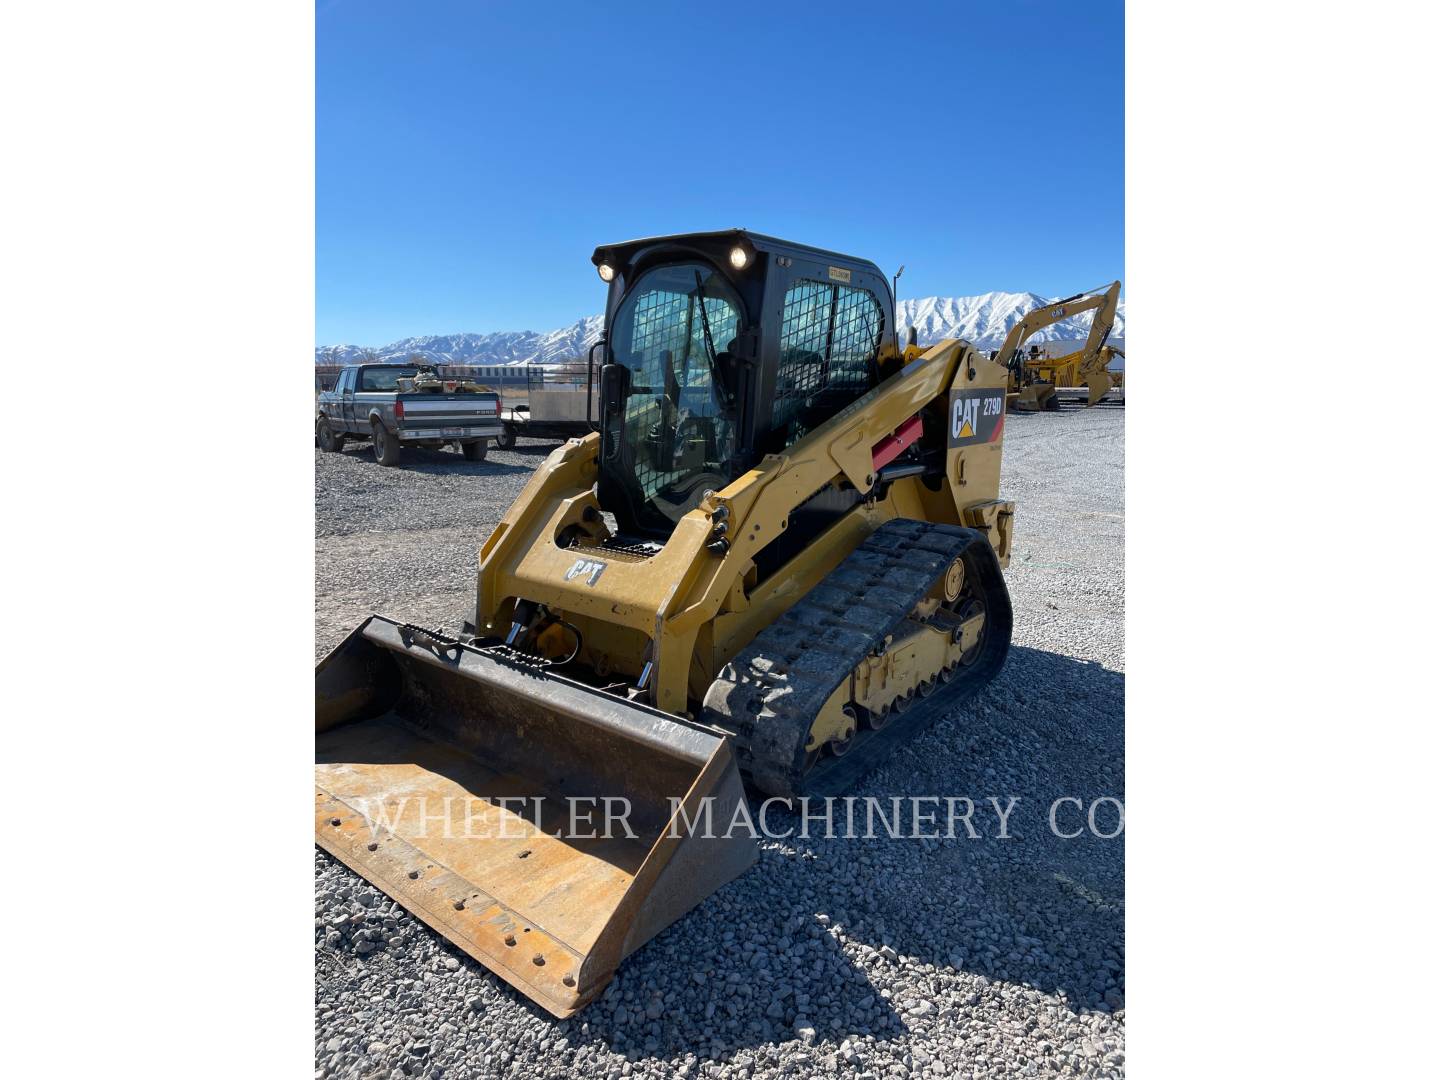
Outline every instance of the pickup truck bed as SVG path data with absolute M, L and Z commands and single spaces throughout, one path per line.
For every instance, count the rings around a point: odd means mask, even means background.
M 496 437 L 499 433 L 500 400 L 496 393 L 437 394 L 431 393 L 395 394 L 395 400 L 401 403 L 403 414 L 397 427 L 402 442 L 437 440 L 446 441 L 464 437 Z M 357 403 L 365 401 L 375 395 L 356 394 Z
M 412 446 L 440 447 L 448 443 L 458 443 L 468 460 L 484 460 L 487 440 L 502 436 L 499 395 L 492 392 L 439 392 L 426 390 L 402 392 L 395 388 L 399 378 L 413 377 L 417 368 L 397 365 L 355 365 L 342 370 L 334 390 L 323 392 L 318 396 L 317 437 L 323 450 L 340 450 L 347 439 L 372 439 L 377 460 L 383 465 L 398 465 L 403 447 Z

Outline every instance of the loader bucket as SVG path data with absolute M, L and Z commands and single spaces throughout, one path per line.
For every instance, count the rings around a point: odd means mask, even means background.
M 1011 410 L 1019 412 L 1030 412 L 1041 411 L 1047 408 L 1055 393 L 1053 385 L 1043 383 L 1034 383 L 1023 387 L 1016 396 L 1012 398 L 1007 395 L 1007 400 Z
M 1097 372 L 1093 372 L 1087 377 L 1086 382 L 1088 390 L 1087 403 L 1086 407 L 1092 407 L 1098 404 L 1113 387 L 1109 374 L 1104 370 Z
M 373 615 L 318 665 L 316 676 L 316 843 L 558 1018 L 573 1014 L 604 988 L 622 959 L 753 863 L 758 848 L 748 831 L 725 835 L 744 790 L 729 743 L 721 733 L 538 669 L 504 652 L 467 647 L 435 633 Z

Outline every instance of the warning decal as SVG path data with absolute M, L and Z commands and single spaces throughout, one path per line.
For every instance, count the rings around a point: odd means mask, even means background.
M 954 447 L 982 443 L 998 442 L 1002 434 L 1005 411 L 1005 392 L 1003 388 L 986 388 L 988 389 L 952 391 L 950 403 L 949 446 Z

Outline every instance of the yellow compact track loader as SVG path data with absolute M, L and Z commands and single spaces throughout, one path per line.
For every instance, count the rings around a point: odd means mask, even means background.
M 601 991 L 623 958 L 749 866 L 758 854 L 752 831 L 730 827 L 748 808 L 746 789 L 777 797 L 836 794 L 993 678 L 1008 654 L 1012 613 L 1002 571 L 1009 558 L 1015 506 L 998 498 L 1009 369 L 955 339 L 926 348 L 898 346 L 890 284 L 873 263 L 736 229 L 648 239 L 596 248 L 592 260 L 609 289 L 604 336 L 590 354 L 599 381 L 594 432 L 552 451 L 480 549 L 477 590 L 459 633 L 369 617 L 316 669 L 316 839 L 320 845 L 554 1015 L 569 1016 Z
M 1010 374 L 1009 408 L 1021 412 L 1059 409 L 1058 388 L 1088 388 L 1086 408 L 1096 406 L 1119 381 L 1107 370 L 1111 359 L 1124 354 L 1106 344 L 1115 321 L 1121 285 L 1117 280 L 1104 289 L 1075 295 L 1031 311 L 1012 327 L 993 360 L 1007 367 Z M 1036 331 L 1087 310 L 1096 310 L 1085 344 L 1080 350 L 1055 358 L 1042 355 L 1033 346 L 1029 357 L 1021 353 L 1024 342 Z

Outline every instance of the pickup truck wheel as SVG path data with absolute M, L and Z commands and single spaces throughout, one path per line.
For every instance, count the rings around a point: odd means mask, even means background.
M 496 437 L 494 441 L 497 447 L 503 450 L 508 450 L 513 449 L 516 443 L 516 435 L 513 429 L 507 426 L 501 435 Z
M 487 443 L 484 439 L 473 442 L 462 444 L 462 452 L 466 460 L 476 462 L 485 460 L 487 452 Z
M 317 422 L 316 432 L 320 448 L 326 452 L 339 452 L 343 447 L 343 437 L 337 434 L 326 419 L 322 417 Z
M 382 466 L 391 467 L 399 464 L 401 453 L 401 447 L 397 436 L 390 433 L 380 423 L 374 423 L 372 427 L 373 447 L 376 461 Z

